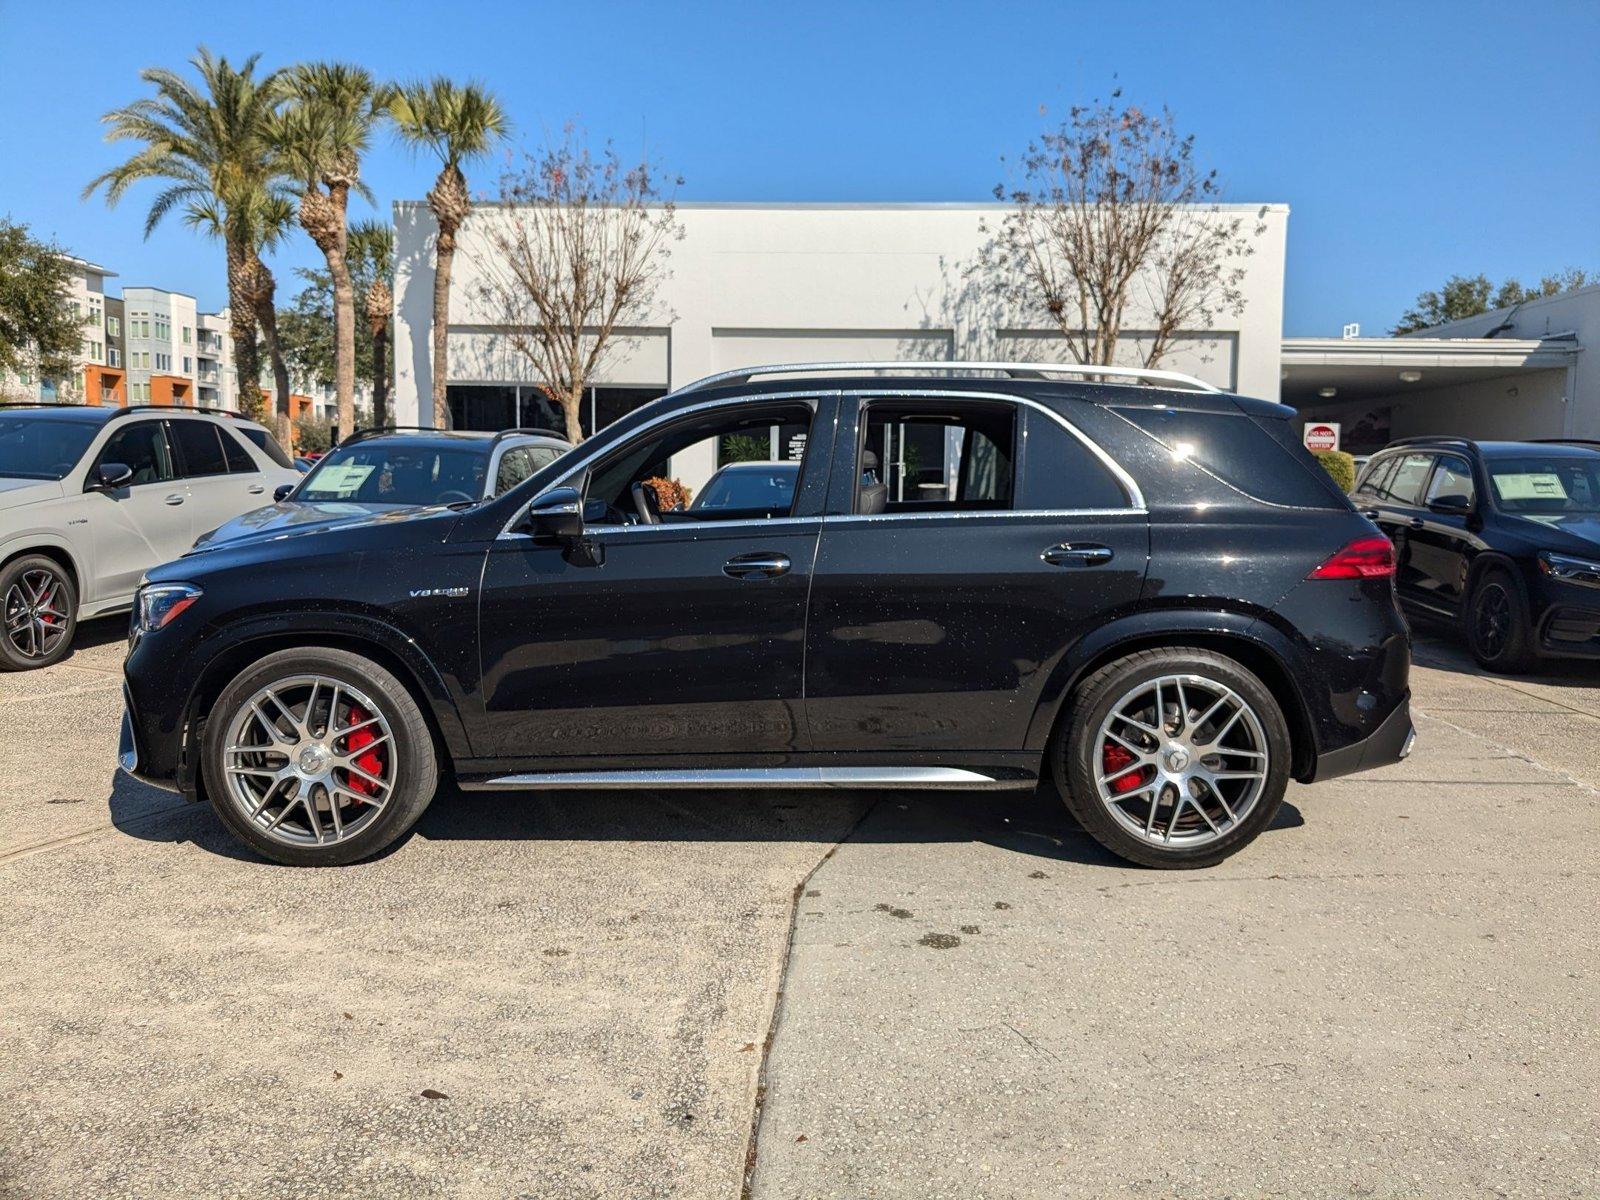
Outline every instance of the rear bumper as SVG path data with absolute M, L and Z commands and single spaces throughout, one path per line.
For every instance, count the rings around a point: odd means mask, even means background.
M 1416 736 L 1409 708 L 1409 691 L 1405 697 L 1371 735 L 1359 741 L 1318 755 L 1311 776 L 1304 782 L 1318 782 L 1388 765 L 1402 760 L 1411 752 Z

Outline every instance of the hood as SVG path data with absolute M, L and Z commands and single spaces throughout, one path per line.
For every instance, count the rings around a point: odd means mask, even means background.
M 1546 514 L 1514 514 L 1520 533 L 1531 541 L 1539 542 L 1551 550 L 1595 557 L 1600 554 L 1600 513 L 1550 513 Z M 1549 530 L 1565 536 L 1551 537 Z
M 12 508 L 51 499 L 59 499 L 63 494 L 63 488 L 59 481 L 6 477 L 0 477 L 0 510 Z
M 375 503 L 286 501 L 253 510 L 231 520 L 197 539 L 191 552 L 275 540 L 333 530 L 358 527 L 380 521 L 403 520 L 415 516 L 440 512 L 439 506 L 418 507 Z

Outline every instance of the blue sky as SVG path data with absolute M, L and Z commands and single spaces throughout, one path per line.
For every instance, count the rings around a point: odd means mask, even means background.
M 1052 115 L 1120 84 L 1128 100 L 1171 107 L 1236 201 L 1291 205 L 1285 333 L 1336 335 L 1347 320 L 1381 333 L 1416 296 L 1454 272 L 1530 278 L 1571 265 L 1600 270 L 1600 3 L 1307 4 L 957 3 L 538 3 L 223 3 L 172 7 L 0 1 L 0 210 L 121 273 L 121 281 L 193 292 L 208 309 L 226 300 L 220 250 L 173 220 L 145 242 L 140 231 L 152 186 L 108 211 L 101 199 L 78 200 L 83 183 L 118 159 L 97 124 L 103 111 L 141 95 L 141 66 L 183 63 L 200 40 L 233 57 L 260 51 L 268 65 L 315 57 L 352 58 L 389 77 L 441 73 L 484 80 L 504 99 L 521 139 L 536 142 L 571 118 L 630 152 L 646 147 L 683 177 L 682 200 L 986 200 L 1003 166 Z M 425 193 L 432 171 L 384 139 L 367 168 L 380 204 Z M 283 293 L 291 268 L 319 260 L 300 234 L 276 261 Z M 490 186 L 492 166 L 480 168 L 473 186 Z

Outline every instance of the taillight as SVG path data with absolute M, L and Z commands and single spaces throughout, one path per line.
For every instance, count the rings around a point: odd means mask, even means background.
M 1393 543 L 1383 535 L 1357 539 L 1334 554 L 1309 574 L 1307 578 L 1315 580 L 1336 579 L 1384 578 L 1395 575 L 1396 567 Z

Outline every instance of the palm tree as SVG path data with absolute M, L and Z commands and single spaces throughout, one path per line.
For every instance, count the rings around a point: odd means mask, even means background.
M 430 81 L 409 83 L 396 89 L 387 108 L 401 139 L 415 149 L 427 149 L 437 156 L 443 165 L 427 198 L 437 223 L 432 326 L 432 389 L 434 424 L 442 428 L 450 424 L 447 399 L 449 291 L 458 230 L 470 210 L 470 199 L 462 163 L 481 156 L 508 133 L 509 122 L 497 99 L 482 86 L 470 83 L 460 86 L 447 78 L 436 77 Z
M 283 172 L 295 181 L 299 222 L 325 256 L 333 288 L 335 325 L 334 356 L 339 428 L 347 435 L 354 427 L 355 351 L 355 297 L 349 259 L 348 198 L 352 189 L 371 199 L 360 177 L 361 157 L 370 143 L 372 131 L 388 103 L 388 87 L 377 84 L 365 68 L 341 63 L 318 62 L 298 65 L 288 71 L 285 84 L 291 100 L 273 120 L 271 138 Z
M 394 245 L 392 228 L 377 221 L 365 221 L 352 228 L 349 237 L 349 255 L 358 268 L 355 272 L 365 283 L 364 313 L 372 343 L 372 384 L 374 425 L 381 427 L 388 423 L 388 366 L 389 348 L 388 333 L 393 301 Z
M 265 131 L 284 94 L 282 73 L 254 74 L 259 55 L 249 57 L 238 68 L 201 46 L 191 63 L 199 75 L 199 85 L 165 68 L 146 68 L 140 77 L 155 93 L 104 115 L 108 141 L 132 141 L 144 143 L 128 160 L 95 178 L 82 192 L 85 198 L 103 186 L 108 204 L 114 206 L 134 183 L 155 179 L 168 183 L 151 204 L 143 232 L 147 238 L 170 211 L 181 208 L 186 224 L 220 238 L 226 247 L 231 327 L 240 402 L 248 411 L 259 412 L 259 361 L 256 345 L 257 308 L 251 301 L 252 278 L 268 231 L 267 213 L 281 201 L 281 186 L 275 179 Z

